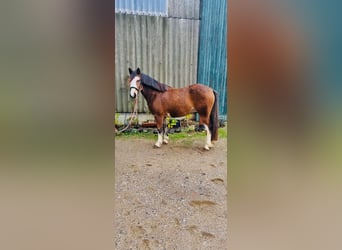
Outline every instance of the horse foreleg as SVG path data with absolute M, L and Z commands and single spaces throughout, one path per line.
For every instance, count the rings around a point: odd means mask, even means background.
M 163 142 L 164 144 L 168 144 L 169 140 L 168 133 L 168 129 L 165 118 L 163 121 Z
M 206 142 L 204 147 L 207 151 L 208 150 L 212 147 L 213 147 L 213 144 L 211 142 L 211 134 L 209 129 L 207 125 L 205 124 L 202 125 L 204 126 L 206 133 Z
M 155 116 L 156 124 L 157 124 L 158 138 L 157 142 L 155 143 L 155 147 L 161 147 L 161 146 L 163 142 L 163 118 L 158 116 Z

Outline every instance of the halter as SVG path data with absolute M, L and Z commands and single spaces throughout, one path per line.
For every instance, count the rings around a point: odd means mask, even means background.
M 141 83 L 140 82 L 139 87 L 136 87 L 136 83 L 134 84 L 135 86 L 130 86 L 130 92 L 133 88 L 134 89 L 138 91 L 137 95 L 139 95 L 140 92 L 143 88 Z M 140 80 L 141 82 L 141 79 Z
M 136 98 L 137 100 L 138 98 L 139 93 L 143 90 L 143 87 L 141 83 L 139 87 L 140 88 L 134 87 L 136 86 L 132 86 L 131 85 L 130 90 L 133 89 L 137 90 L 138 92 Z
M 142 89 L 143 88 L 138 88 L 134 86 L 132 86 L 131 85 L 130 90 L 132 89 L 136 89 L 139 93 Z

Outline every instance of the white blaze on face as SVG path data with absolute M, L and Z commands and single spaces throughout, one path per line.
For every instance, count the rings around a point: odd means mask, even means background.
M 137 82 L 138 80 L 139 82 L 140 78 L 139 76 L 135 76 L 131 82 L 130 83 L 130 95 L 132 98 L 136 98 L 136 97 L 138 93 L 138 89 Z

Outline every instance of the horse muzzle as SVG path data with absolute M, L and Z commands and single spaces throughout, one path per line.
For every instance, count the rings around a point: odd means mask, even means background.
M 140 91 L 135 87 L 131 87 L 130 90 L 130 97 L 134 99 L 137 97 L 137 93 Z

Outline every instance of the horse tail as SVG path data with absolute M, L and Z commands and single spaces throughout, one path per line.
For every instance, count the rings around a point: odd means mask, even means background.
M 211 141 L 218 140 L 218 126 L 219 128 L 218 119 L 218 93 L 214 90 L 213 90 L 215 101 L 214 99 L 214 104 L 211 111 L 210 116 L 209 129 L 211 133 Z

